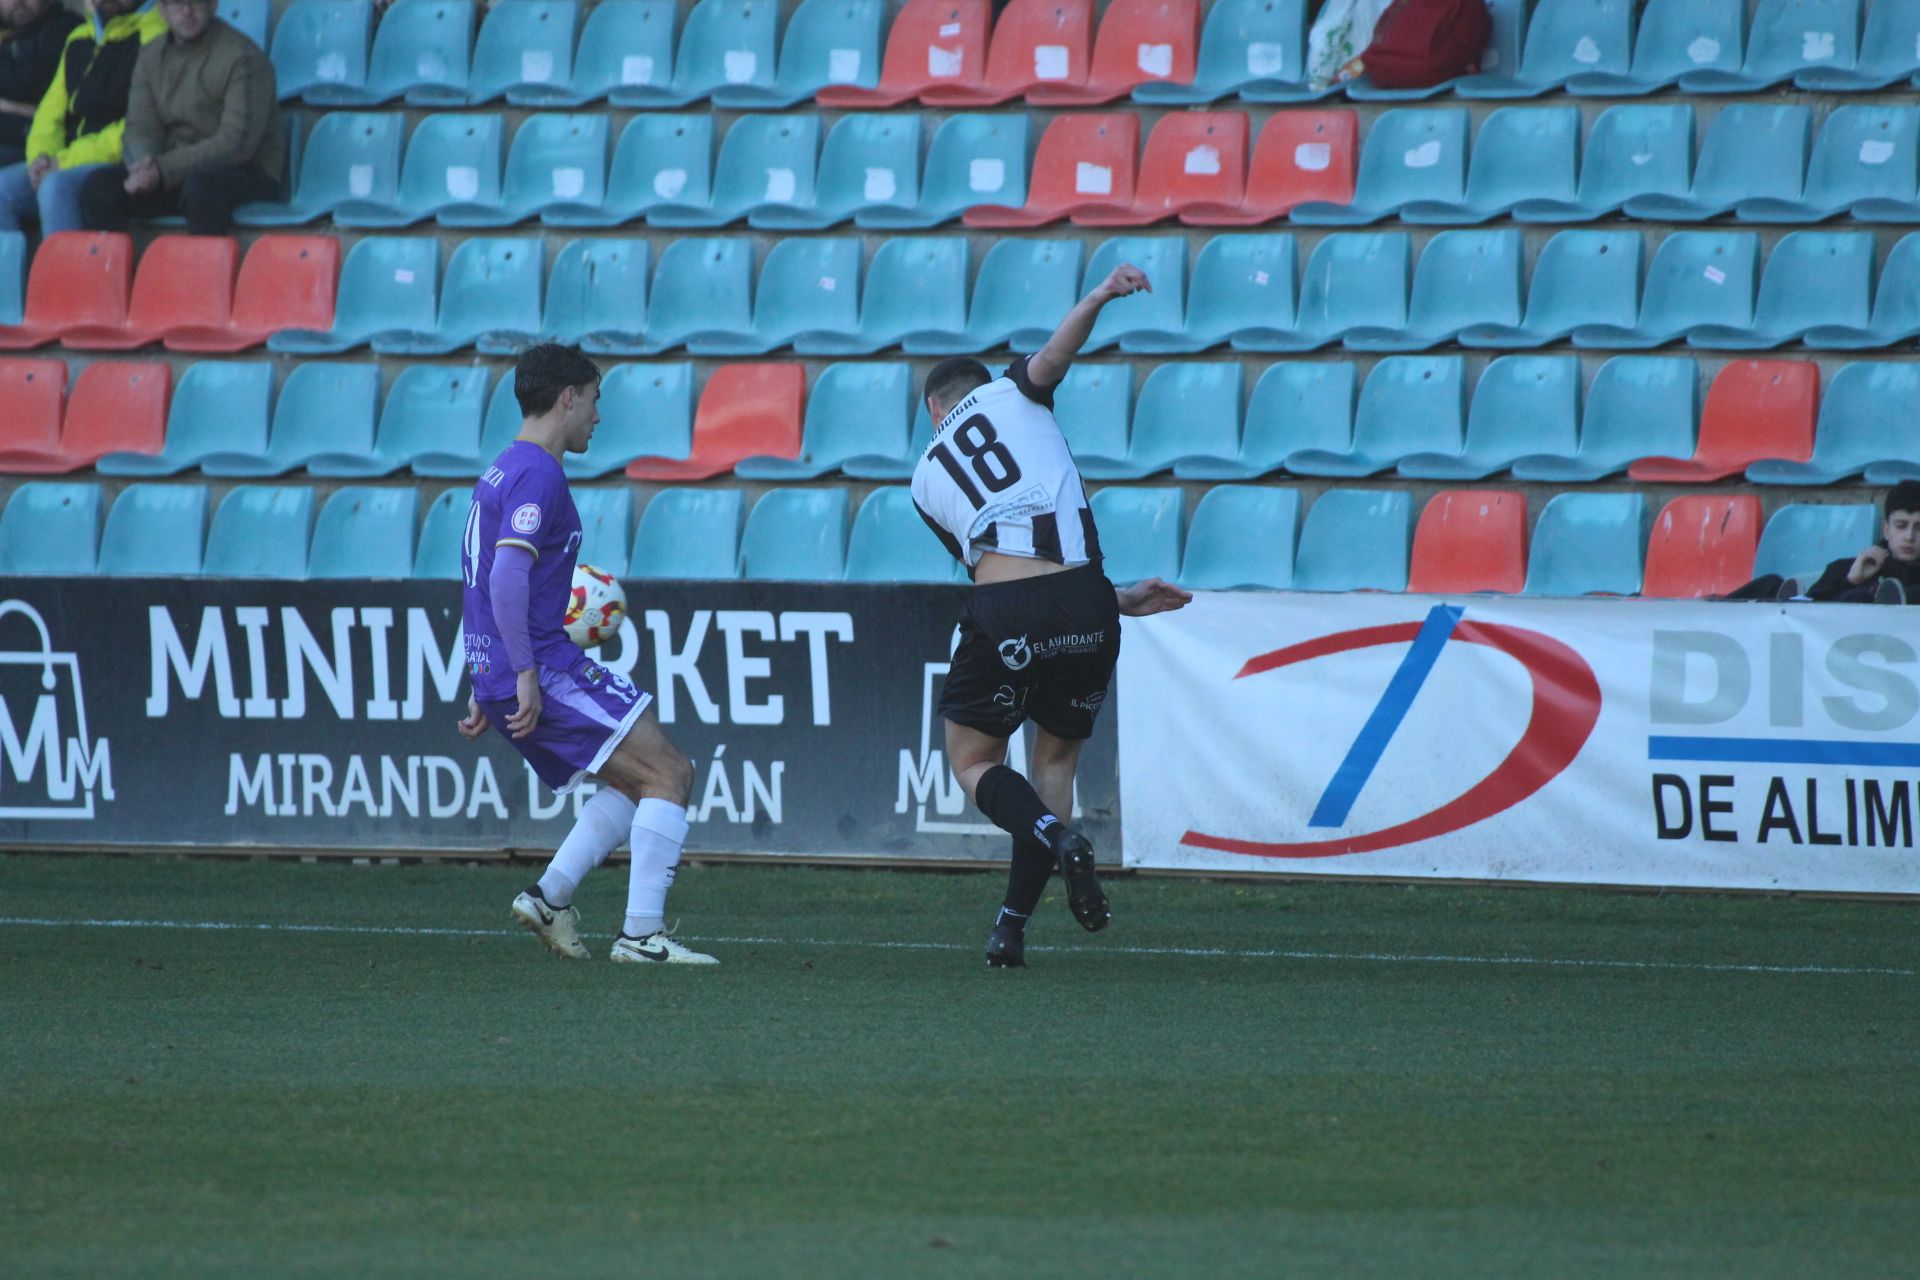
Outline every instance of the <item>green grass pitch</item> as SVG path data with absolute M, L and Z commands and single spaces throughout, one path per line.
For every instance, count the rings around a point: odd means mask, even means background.
M 1032 930 L 1028 971 L 990 973 L 979 955 L 1000 877 L 722 865 L 684 868 L 671 907 L 725 963 L 710 971 L 612 967 L 603 952 L 624 900 L 623 868 L 595 876 L 580 901 L 596 960 L 565 964 L 506 923 L 526 868 L 10 856 L 0 868 L 0 1270 L 10 1276 L 581 1276 L 794 1277 L 1889 1276 L 1920 1273 L 1920 944 L 1914 904 L 1562 891 L 1115 879 L 1113 928 L 1083 936 L 1053 890 Z M 319 926 L 217 930 L 29 923 L 83 919 Z

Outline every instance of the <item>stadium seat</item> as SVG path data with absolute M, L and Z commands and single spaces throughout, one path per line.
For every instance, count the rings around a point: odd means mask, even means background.
M 373 448 L 380 389 L 380 367 L 370 363 L 310 362 L 293 367 L 284 380 L 273 411 L 265 452 L 253 457 L 236 454 L 202 460 L 202 469 L 211 476 L 275 477 L 305 467 L 311 458 L 335 453 L 370 454 Z
M 568 242 L 557 256 L 547 284 L 540 332 L 545 339 L 585 345 L 591 351 L 604 345 L 620 348 L 644 345 L 650 259 L 648 244 L 644 239 L 585 238 Z
M 1641 595 L 1647 598 L 1681 599 L 1723 595 L 1751 580 L 1762 521 L 1761 501 L 1754 495 L 1688 495 L 1670 500 L 1654 519 L 1647 550 Z
M 778 482 L 816 479 L 835 471 L 848 457 L 903 456 L 908 440 L 914 398 L 912 374 L 906 363 L 840 363 L 827 366 L 815 379 L 808 397 L 799 455 L 786 457 L 751 456 L 738 461 L 733 472 L 742 479 Z
M 936 129 L 919 187 L 919 202 L 911 208 L 896 204 L 869 203 L 855 212 L 855 223 L 864 228 L 928 228 L 960 217 L 966 209 L 983 202 L 1019 207 L 1026 201 L 1027 161 L 1027 120 L 1025 114 L 1005 115 L 952 115 Z
M 1443 490 L 1427 501 L 1415 530 L 1407 591 L 1425 594 L 1520 593 L 1526 581 L 1527 525 L 1525 497 L 1517 491 L 1483 490 Z
M 1083 350 L 1091 353 L 1115 345 L 1136 330 L 1150 332 L 1178 331 L 1184 323 L 1186 240 L 1184 235 L 1158 237 L 1122 236 L 1101 243 L 1091 256 L 1082 279 L 1079 296 L 1085 297 L 1123 263 L 1136 266 L 1146 275 L 1151 288 L 1108 303 L 1097 318 Z
M 647 215 L 650 225 L 663 227 L 714 228 L 742 220 L 795 212 L 810 212 L 815 203 L 820 120 L 809 114 L 741 118 L 730 127 L 720 147 L 710 202 L 703 204 L 687 195 L 652 206 Z
M 322 114 L 308 133 L 301 156 L 300 173 L 289 200 L 254 202 L 237 208 L 233 221 L 244 227 L 294 227 L 330 216 L 343 225 L 405 225 L 400 221 L 374 222 L 354 220 L 361 208 L 392 209 L 400 204 L 404 115 L 398 112 L 335 112 Z
M 445 113 L 428 115 L 419 122 L 407 144 L 404 162 L 399 160 L 398 138 L 400 116 L 330 114 L 315 129 L 316 142 L 333 121 L 394 121 L 393 157 L 371 171 L 366 163 L 351 162 L 326 198 L 333 222 L 343 227 L 400 228 L 432 218 L 442 211 L 464 206 L 497 207 L 501 198 L 503 117 L 487 113 Z M 342 163 L 332 154 L 320 156 L 324 174 L 336 171 Z M 243 213 L 269 206 L 247 206 Z M 363 126 L 354 125 L 357 142 Z
M 1345 453 L 1351 445 L 1357 374 L 1353 363 L 1289 362 L 1272 363 L 1257 381 L 1246 414 L 1238 455 L 1232 458 L 1183 457 L 1174 464 L 1174 475 L 1181 480 L 1253 479 L 1282 470 L 1289 454 L 1308 449 Z
M 439 257 L 438 242 L 428 237 L 382 236 L 362 238 L 348 253 L 342 270 L 332 326 L 327 329 L 294 328 L 274 332 L 266 343 L 271 351 L 301 354 L 339 354 L 365 345 L 375 336 L 398 332 L 430 332 L 435 328 Z
M 473 105 L 489 104 L 504 97 L 515 105 L 555 107 L 576 104 L 570 89 L 575 37 L 581 17 L 578 0 L 517 0 L 507 4 L 496 4 L 486 11 L 474 48 L 466 102 Z
M 435 497 L 429 505 L 421 528 L 410 577 L 416 579 L 459 580 L 463 576 L 462 545 L 472 503 L 470 489 L 457 488 L 444 491 Z
M 1078 86 L 1086 83 L 1092 46 L 1093 6 L 1090 0 L 1013 0 L 1001 7 L 993 29 L 983 76 L 973 85 L 942 84 L 924 90 L 920 101 L 935 107 L 983 107 L 1004 103 L 1048 84 Z
M 706 209 L 713 199 L 712 116 L 650 113 L 635 116 L 622 132 L 615 148 L 603 196 L 594 203 L 559 198 L 546 204 L 539 216 L 547 225 L 612 227 L 644 219 L 655 207 L 669 203 L 684 209 Z
M 1295 562 L 1293 587 L 1298 590 L 1343 592 L 1366 590 L 1397 592 L 1406 590 L 1412 522 L 1412 501 L 1410 493 L 1337 488 L 1325 491 L 1309 506 L 1301 529 Z
M 1141 226 L 1182 216 L 1198 208 L 1220 207 L 1239 208 L 1245 197 L 1248 119 L 1244 112 L 1169 113 L 1155 125 L 1147 141 L 1131 203 L 1081 208 L 1070 216 L 1077 226 Z
M 1742 329 L 1751 326 L 1759 267 L 1759 239 L 1753 232 L 1683 231 L 1670 234 L 1656 250 L 1643 291 L 1639 317 L 1633 325 L 1584 324 L 1574 330 L 1573 339 L 1576 346 L 1623 349 L 1647 349 L 1676 341 L 1698 327 L 1714 325 Z
M 992 12 L 989 0 L 909 0 L 894 16 L 888 35 L 878 83 L 870 87 L 842 84 L 823 86 L 815 96 L 819 106 L 832 109 L 880 109 L 897 106 L 936 87 L 975 88 L 982 83 L 986 68 Z
M 1568 80 L 1565 90 L 1576 95 L 1619 97 L 1644 95 L 1673 85 L 1684 73 L 1705 70 L 1736 74 L 1741 62 L 1746 11 L 1745 0 L 1649 0 L 1641 12 L 1631 65 L 1625 74 L 1585 69 Z
M 970 227 L 1018 228 L 1035 227 L 1064 219 L 1081 210 L 1130 204 L 1135 190 L 1139 126 L 1138 116 L 1130 112 L 1113 113 L 1067 113 L 1056 116 L 1042 136 L 1034 158 L 1025 204 L 1018 207 L 1002 204 L 979 204 L 965 210 L 963 221 Z
M 1325 95 L 1305 86 L 1305 3 L 1300 0 L 1216 0 L 1208 9 L 1200 37 L 1194 77 L 1190 84 L 1174 80 L 1149 80 L 1132 89 L 1135 102 L 1170 105 L 1202 105 L 1237 94 L 1245 101 L 1266 103 L 1304 101 Z
M 503 180 L 496 184 L 484 175 L 474 197 L 439 205 L 434 216 L 441 225 L 457 227 L 506 227 L 538 217 L 549 207 L 597 207 L 606 199 L 607 115 L 600 113 L 567 113 L 548 111 L 529 114 L 515 133 L 508 151 Z M 456 185 L 457 168 L 446 170 L 449 191 Z
M 878 82 L 880 63 L 880 35 L 883 7 L 881 0 L 803 0 L 788 19 L 782 40 L 777 72 L 770 85 L 754 80 L 721 84 L 712 93 L 714 106 L 726 109 L 784 109 L 810 98 L 827 86 L 873 87 Z
M 1766 264 L 1751 325 L 1741 328 L 1709 325 L 1692 328 L 1686 337 L 1690 346 L 1740 350 L 1764 350 L 1797 341 L 1810 330 L 1818 326 L 1862 327 L 1869 321 L 1874 280 L 1875 239 L 1871 232 L 1795 231 L 1777 240 Z
M 1668 221 L 1699 221 L 1728 214 L 1745 200 L 1766 199 L 1788 204 L 1798 201 L 1803 190 L 1813 131 L 1811 109 L 1804 105 L 1734 103 L 1721 108 L 1709 128 L 1690 182 L 1681 182 L 1677 190 L 1640 192 L 1625 201 L 1623 208 L 1630 217 Z
M 67 383 L 67 368 L 64 360 L 30 357 L 0 358 L 0 404 L 6 405 L 6 412 L 0 415 L 0 474 L 46 474 L 73 471 L 92 462 L 70 459 L 62 444 L 62 422 Z
M 73 382 L 68 397 L 61 442 L 63 454 L 80 465 L 91 463 L 104 474 L 170 474 L 175 468 L 152 472 L 115 470 L 122 461 L 135 469 L 147 465 L 164 447 L 172 381 L 171 368 L 166 362 L 96 361 L 83 369 Z
M 1459 202 L 1422 200 L 1409 203 L 1399 213 L 1404 222 L 1443 224 L 1479 223 L 1508 214 L 1525 202 L 1550 201 L 1574 202 L 1577 198 L 1580 115 L 1577 107 L 1501 107 L 1488 116 L 1475 138 L 1464 192 Z
M 1578 442 L 1582 374 L 1577 357 L 1519 355 L 1498 357 L 1483 370 L 1470 404 L 1463 448 L 1457 454 L 1413 454 L 1401 459 L 1396 470 L 1408 478 L 1454 481 L 1481 480 L 1510 468 L 1519 457 L 1542 453 L 1573 456 Z
M 404 579 L 410 576 L 415 557 L 414 536 L 419 502 L 416 490 L 349 486 L 336 490 L 322 506 L 315 526 L 307 569 L 309 579 Z
M 1405 231 L 1324 236 L 1315 247 L 1301 278 L 1297 306 L 1291 315 L 1274 314 L 1266 323 L 1245 325 L 1230 339 L 1234 350 L 1289 352 L 1309 351 L 1339 340 L 1352 330 L 1369 327 L 1399 331 L 1406 323 L 1409 278 L 1412 270 L 1411 239 Z
M 988 353 L 1013 349 L 1031 352 L 1044 342 L 1079 297 L 1081 246 L 1078 240 L 1027 240 L 1001 239 L 989 250 L 976 278 L 966 329 L 958 334 L 926 329 L 908 335 L 901 345 L 912 354 Z
M 1055 393 L 1054 417 L 1074 454 L 1117 459 L 1127 456 L 1133 411 L 1133 365 L 1083 364 L 1072 366 Z
M 1492 69 L 1470 77 L 1455 87 L 1454 93 L 1465 98 L 1531 98 L 1557 89 L 1580 74 L 1624 74 L 1630 70 L 1635 6 L 1631 0 L 1539 0 L 1526 26 L 1523 50 L 1517 65 Z
M 1571 455 L 1536 453 L 1517 458 L 1511 467 L 1517 479 L 1538 482 L 1589 482 L 1617 475 L 1641 457 L 1681 455 L 1693 450 L 1698 416 L 1698 372 L 1691 357 L 1621 356 L 1607 361 L 1596 373 L 1587 394 L 1578 447 Z
M 374 105 L 402 98 L 411 106 L 461 106 L 467 101 L 476 6 L 445 0 L 396 0 L 383 11 L 374 35 L 365 83 L 356 88 L 341 84 L 307 90 L 307 100 L 318 105 Z
M 870 204 L 910 213 L 920 200 L 920 116 L 879 113 L 844 116 L 827 136 L 826 148 L 821 152 L 819 180 L 812 208 L 789 206 L 770 208 L 752 215 L 753 226 L 816 230 L 846 221 Z
M 202 574 L 214 577 L 302 580 L 307 576 L 315 493 L 311 487 L 242 485 L 232 489 L 216 507 L 207 537 Z
M 609 93 L 614 106 L 644 108 L 683 107 L 706 99 L 723 86 L 752 86 L 769 91 L 775 83 L 777 6 L 746 0 L 700 0 L 687 15 L 672 62 L 671 80 L 661 85 L 662 66 L 653 65 L 644 81 L 630 76 Z M 641 57 L 659 59 L 658 47 L 650 42 Z M 670 33 L 673 10 L 663 19 Z
M 271 0 L 219 0 L 215 12 L 217 17 L 245 35 L 263 52 L 268 48 L 272 5 Z
M 1120 349 L 1129 352 L 1195 352 L 1226 343 L 1239 329 L 1256 325 L 1279 327 L 1292 321 L 1294 280 L 1297 273 L 1295 239 L 1291 234 L 1224 234 L 1205 242 L 1197 258 L 1184 316 L 1171 316 L 1165 325 L 1133 323 L 1120 338 Z M 1149 272 L 1158 293 L 1158 277 Z
M 60 339 L 70 330 L 114 331 L 123 328 L 127 319 L 133 262 L 132 240 L 124 233 L 99 233 L 72 231 L 47 235 L 32 258 L 21 324 L 0 327 L 0 350 L 31 349 Z
M 274 67 L 278 97 L 283 101 L 304 95 L 309 103 L 337 105 L 347 102 L 366 80 L 374 21 L 372 0 L 293 0 L 282 12 L 269 52 Z
M 205 485 L 144 483 L 129 485 L 121 490 L 108 511 L 100 539 L 97 573 L 108 576 L 147 577 L 195 575 L 200 574 L 208 523 L 209 493 Z
M 22 316 L 28 255 L 24 233 L 17 231 L 0 232 L 0 327 L 18 326 Z
M 1383 88 L 1374 84 L 1370 76 L 1364 75 L 1341 85 L 1348 97 L 1356 101 L 1406 101 L 1428 98 L 1445 93 L 1453 93 L 1480 78 L 1498 79 L 1507 69 L 1521 65 L 1523 32 L 1526 25 L 1527 0 L 1487 0 L 1492 27 L 1488 43 L 1479 61 L 1481 71 L 1417 88 Z
M 708 489 L 672 488 L 657 492 L 641 512 L 635 534 L 628 571 L 632 577 L 660 579 L 728 580 L 739 578 L 739 544 L 744 515 L 744 492 L 739 489 Z
M 1916 202 L 1916 183 L 1920 180 L 1920 113 L 1910 106 L 1842 106 L 1828 116 L 1816 138 L 1807 169 L 1805 187 L 1797 200 L 1780 200 L 1755 197 L 1741 200 L 1735 211 L 1743 221 L 1811 222 L 1846 213 L 1861 221 L 1911 223 L 1920 219 L 1920 202 Z
M 1185 549 L 1177 582 L 1192 590 L 1225 590 L 1247 588 L 1286 590 L 1293 585 L 1293 565 L 1299 518 L 1299 495 L 1294 490 L 1222 483 L 1207 490 L 1196 505 L 1187 533 Z
M 418 462 L 425 468 L 417 474 L 478 474 L 480 467 L 449 469 L 447 458 L 478 461 L 482 423 L 487 403 L 487 375 L 484 369 L 415 365 L 402 368 L 385 397 L 371 450 L 359 440 L 345 441 L 333 451 L 310 456 L 305 465 L 313 476 L 363 478 L 389 475 Z
M 964 575 L 960 565 L 926 529 L 906 486 L 885 486 L 874 489 L 856 511 L 847 550 L 845 578 L 854 582 L 908 583 L 912 582 L 945 583 L 959 580 Z
M 920 458 L 932 443 L 933 423 L 924 400 L 919 398 L 916 385 L 912 422 L 907 446 L 902 453 L 895 455 L 871 454 L 844 459 L 840 469 L 850 478 L 875 481 L 902 481 L 910 479 Z
M 1810 361 L 1741 360 L 1728 363 L 1713 379 L 1702 411 L 1696 449 L 1690 458 L 1649 456 L 1632 463 L 1627 471 L 1632 480 L 1644 482 L 1698 484 L 1722 480 L 1741 473 L 1754 462 L 1771 459 L 1801 462 L 1811 459 L 1819 384 L 1819 367 Z
M 755 456 L 794 457 L 799 454 L 806 389 L 804 370 L 799 364 L 724 364 L 713 370 L 699 398 L 689 452 L 685 457 L 647 456 L 629 464 L 625 472 L 632 479 L 659 482 L 705 480 L 729 471 L 743 458 Z
M 273 381 L 272 366 L 264 362 L 203 361 L 190 366 L 180 378 L 168 408 L 164 447 L 159 454 L 113 453 L 100 458 L 96 465 L 102 474 L 145 477 L 174 475 L 194 467 L 212 475 L 259 475 L 268 450 Z
M 0 515 L 0 576 L 25 575 L 58 575 L 85 576 L 95 573 L 100 533 L 102 500 L 100 486 L 91 483 L 29 482 L 15 487 Z
M 177 323 L 167 331 L 163 344 L 171 351 L 233 353 L 260 345 L 281 329 L 324 329 L 332 324 L 340 260 L 340 240 L 333 236 L 269 234 L 255 237 L 240 266 L 230 309 L 223 324 Z
M 1304 225 L 1361 226 L 1398 214 L 1404 207 L 1417 202 L 1459 203 L 1464 200 L 1469 119 L 1465 108 L 1401 108 L 1386 111 L 1376 118 L 1361 150 L 1357 180 L 1350 204 L 1311 200 L 1295 206 L 1288 216 Z
M 1863 324 L 1844 325 L 1820 324 L 1809 330 L 1802 339 L 1808 347 L 1820 349 L 1866 349 L 1906 342 L 1920 335 L 1920 234 L 1902 237 L 1890 251 L 1881 270 L 1869 320 Z
M 591 333 L 584 344 L 588 351 L 639 354 L 660 352 L 710 335 L 717 340 L 751 331 L 752 244 L 742 237 L 676 239 L 662 252 L 647 305 L 646 331 L 637 343 L 627 334 Z
M 672 78 L 674 28 L 677 6 L 673 0 L 608 0 L 593 6 L 587 14 L 578 43 L 566 96 L 556 100 L 556 105 L 579 106 L 622 93 L 645 95 L 666 89 Z M 615 106 L 637 104 L 615 97 Z
M 582 535 L 578 563 L 589 565 L 618 577 L 627 574 L 632 518 L 632 490 L 623 486 L 615 489 L 595 488 L 576 488 L 571 492 L 582 524 Z
M 1911 0 L 1872 0 L 1860 39 L 1858 57 L 1850 69 L 1826 65 L 1807 68 L 1794 74 L 1794 84 L 1799 89 L 1818 92 L 1856 92 L 1878 90 L 1909 79 L 1920 70 L 1920 7 Z
M 60 339 L 63 346 L 80 349 L 127 350 L 157 343 L 175 327 L 224 327 L 229 318 L 238 254 L 237 242 L 226 236 L 161 235 L 149 244 L 136 270 L 125 316 L 119 324 L 81 323 L 65 326 Z
M 371 336 L 372 350 L 383 355 L 444 354 L 476 346 L 485 353 L 510 353 L 535 339 L 541 333 L 541 305 L 544 282 L 542 241 L 536 237 L 473 237 L 460 242 L 449 263 L 442 289 L 437 318 L 431 327 L 410 330 L 395 328 Z
M 1540 251 L 1535 263 L 1524 319 L 1518 324 L 1473 324 L 1463 329 L 1456 340 L 1468 347 L 1517 348 L 1536 347 L 1564 341 L 1581 325 L 1598 324 L 1631 328 L 1639 313 L 1643 241 L 1638 231 L 1569 230 L 1554 235 Z
M 1194 80 L 1200 29 L 1200 0 L 1109 0 L 1102 12 L 1085 81 L 1078 83 L 1051 81 L 1034 87 L 1026 94 L 1028 102 L 1039 106 L 1101 105 L 1126 96 L 1139 85 L 1159 80 L 1182 85 Z
M 1242 389 L 1242 372 L 1239 362 L 1181 362 L 1162 365 L 1147 375 L 1134 411 L 1125 457 L 1075 453 L 1081 474 L 1088 479 L 1138 479 L 1171 469 L 1177 462 L 1192 458 L 1229 462 L 1239 454 Z
M 1363 351 L 1418 351 L 1453 341 L 1463 329 L 1476 325 L 1517 325 L 1522 317 L 1524 243 L 1517 228 L 1497 230 L 1457 230 L 1438 233 L 1428 242 L 1416 269 L 1407 316 L 1404 325 L 1356 326 L 1345 333 L 1341 341 L 1348 349 Z
M 1296 474 L 1338 477 L 1369 476 L 1395 467 L 1403 457 L 1418 453 L 1458 454 L 1463 446 L 1467 399 L 1464 362 L 1460 356 L 1389 356 L 1376 364 L 1360 390 L 1350 447 L 1344 450 L 1304 449 L 1288 456 L 1285 467 Z
M 1861 0 L 1760 0 L 1751 22 L 1744 60 L 1738 72 L 1703 68 L 1686 72 L 1678 80 L 1680 91 L 1691 94 L 1759 92 L 1807 70 L 1850 70 L 1857 56 Z
M 887 240 L 876 250 L 867 271 L 857 327 L 852 333 L 800 332 L 792 338 L 794 350 L 802 355 L 837 355 L 870 354 L 899 345 L 911 335 L 926 330 L 954 335 L 965 330 L 968 253 L 965 237 L 905 236 Z
M 1093 494 L 1089 504 L 1100 533 L 1100 545 L 1107 577 L 1119 585 L 1154 577 L 1172 581 L 1179 576 L 1184 539 L 1184 493 L 1178 488 L 1107 487 Z
M 1792 485 L 1825 485 L 1845 482 L 1877 470 L 1902 469 L 1894 479 L 1920 473 L 1920 441 L 1912 427 L 1920 418 L 1920 366 L 1907 362 L 1859 362 L 1841 367 L 1821 394 L 1812 455 L 1808 461 L 1761 460 L 1748 465 L 1744 474 L 1750 483 Z
M 1520 201 L 1511 211 L 1517 220 L 1528 222 L 1588 221 L 1613 215 L 1639 199 L 1684 198 L 1692 174 L 1694 111 L 1690 104 L 1628 104 L 1606 109 L 1594 123 L 1584 147 L 1578 187 L 1571 199 L 1539 196 Z
M 1271 115 L 1255 141 L 1244 195 L 1237 205 L 1198 202 L 1183 210 L 1180 221 L 1189 225 L 1230 226 L 1260 225 L 1287 216 L 1294 207 L 1311 201 L 1344 207 L 1354 199 L 1358 117 L 1351 109 L 1285 111 Z
M 1534 596 L 1578 596 L 1592 594 L 1631 596 L 1640 593 L 1647 534 L 1646 499 L 1639 493 L 1566 493 L 1553 497 L 1542 511 L 1532 533 L 1523 594 Z
M 1829 564 L 1843 558 L 1850 560 L 1880 539 L 1881 513 L 1873 503 L 1853 504 L 1784 504 L 1768 519 L 1761 534 L 1752 571 L 1755 578 L 1771 574 L 1798 580 L 1803 588 L 1819 578 Z
M 762 496 L 749 510 L 740 546 L 741 577 L 751 580 L 838 581 L 845 577 L 849 495 L 843 487 L 821 489 L 775 489 Z
M 595 478 L 620 471 L 639 457 L 685 455 L 691 444 L 693 411 L 692 366 L 688 363 L 647 362 L 618 365 L 608 371 L 601 384 L 600 403 L 601 420 L 585 454 L 569 454 L 562 462 L 569 477 Z M 508 418 L 517 434 L 521 414 L 511 398 L 512 371 L 507 372 L 495 394 L 496 401 L 506 392 Z M 482 456 L 489 459 L 496 455 L 483 428 Z M 495 416 L 490 405 L 488 426 Z

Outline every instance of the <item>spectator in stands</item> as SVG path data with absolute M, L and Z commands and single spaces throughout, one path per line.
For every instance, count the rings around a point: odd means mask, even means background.
M 142 46 L 163 36 L 167 26 L 158 11 L 136 12 L 141 0 L 88 0 L 89 21 L 82 21 L 68 33 L 51 85 L 40 100 L 27 136 L 25 162 L 0 169 L 0 230 L 16 230 L 37 217 L 43 234 L 82 229 L 80 194 L 87 177 L 98 167 L 118 162 L 135 64 Z
M 49 88 L 60 65 L 62 47 L 79 18 L 55 0 L 0 0 L 0 93 L 0 169 L 25 162 L 28 130 L 40 101 Z
M 279 112 L 273 68 L 264 53 L 242 33 L 215 16 L 215 0 L 159 0 L 169 34 L 142 50 L 134 71 L 122 164 L 104 167 L 89 175 L 81 196 L 83 222 L 89 230 L 124 230 L 130 220 L 182 213 L 191 234 L 227 234 L 235 207 L 277 197 L 286 157 L 286 141 Z
M 1886 497 L 1881 540 L 1850 557 L 1840 557 L 1829 564 L 1821 577 L 1803 591 L 1795 579 L 1766 574 L 1732 593 L 1729 599 L 1805 599 L 1828 602 L 1903 604 L 1920 598 L 1920 481 L 1906 480 L 1895 484 Z

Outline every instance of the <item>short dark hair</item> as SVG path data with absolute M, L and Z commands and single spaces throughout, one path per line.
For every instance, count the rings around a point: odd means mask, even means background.
M 1907 479 L 1896 483 L 1888 493 L 1884 508 L 1885 516 L 1890 519 L 1894 514 L 1901 512 L 1920 512 L 1920 480 Z
M 992 375 L 979 360 L 969 357 L 952 357 L 940 362 L 929 372 L 924 387 L 924 397 L 949 406 L 957 403 L 969 392 L 992 381 Z
M 598 382 L 601 376 L 598 367 L 575 347 L 556 343 L 542 343 L 523 349 L 516 362 L 514 394 L 525 417 L 538 417 L 550 411 L 557 402 L 562 391 L 570 387 L 585 387 Z

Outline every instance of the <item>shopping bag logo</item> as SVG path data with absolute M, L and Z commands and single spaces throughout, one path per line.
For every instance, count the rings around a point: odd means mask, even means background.
M 0 819 L 91 819 L 97 802 L 114 800 L 108 741 L 89 734 L 78 655 L 56 651 L 48 628 L 40 613 L 24 601 L 0 601 Z M 16 617 L 31 627 L 33 638 L 25 649 L 14 647 L 27 628 Z

